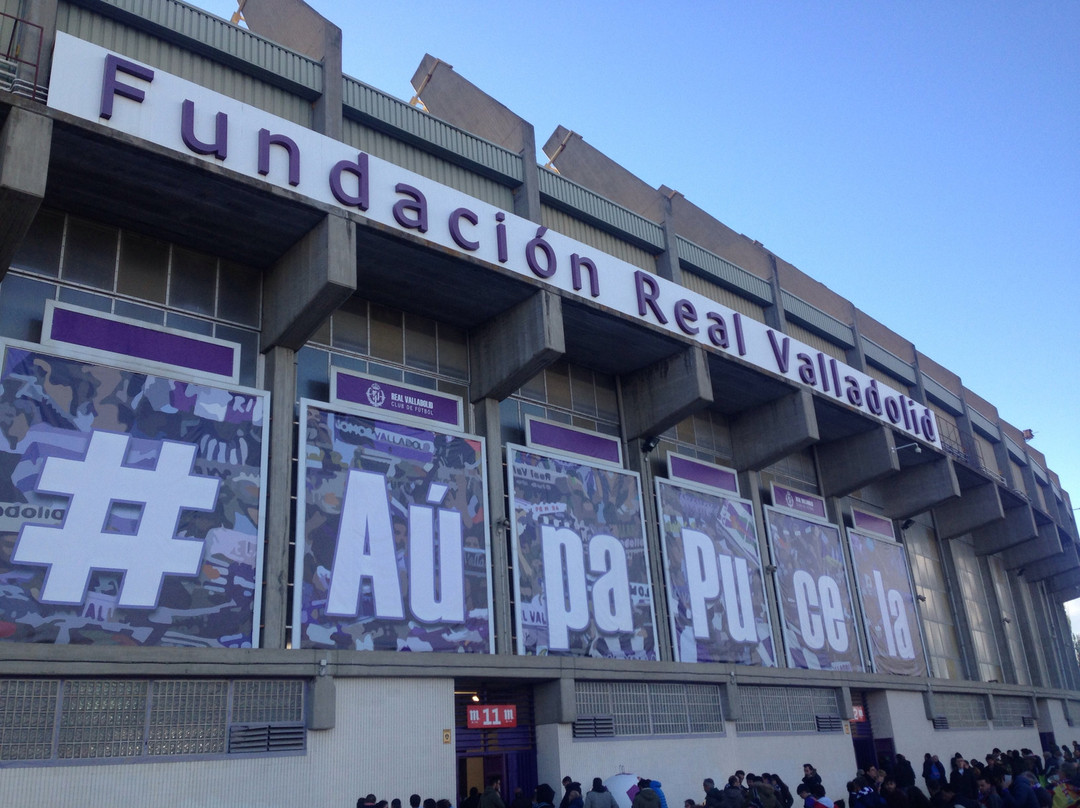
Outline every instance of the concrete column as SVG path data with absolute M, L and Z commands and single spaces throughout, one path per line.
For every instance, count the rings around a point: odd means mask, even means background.
M 714 402 L 706 355 L 703 348 L 694 345 L 649 367 L 623 377 L 621 387 L 624 400 L 624 431 L 628 440 L 657 435 Z
M 36 77 L 33 70 L 26 65 L 20 65 L 19 78 L 38 85 L 48 85 L 56 36 L 56 23 L 58 0 L 30 0 L 24 2 L 18 16 L 41 27 L 42 30 Z M 20 25 L 20 49 L 26 59 L 38 46 L 36 30 Z
M 1030 505 L 1025 504 L 1019 507 L 1005 510 L 1003 520 L 993 522 L 973 531 L 973 536 L 976 554 L 983 555 L 998 553 L 1037 537 L 1037 528 L 1034 517 L 1034 513 Z
M 674 658 L 670 626 L 670 614 L 663 587 L 658 583 L 665 580 L 664 569 L 656 501 L 652 493 L 655 489 L 651 455 L 643 451 L 644 439 L 639 438 L 627 441 L 627 466 L 641 475 L 642 497 L 642 506 L 645 525 L 645 539 L 649 557 L 649 577 L 654 584 L 652 588 L 656 620 L 655 629 L 658 659 L 671 662 Z M 625 394 L 625 388 L 620 384 L 624 424 L 630 409 Z
M 892 430 L 882 427 L 874 427 L 868 431 L 826 443 L 820 444 L 816 447 L 819 469 L 819 478 L 822 494 L 827 497 L 841 497 L 900 470 L 899 459 L 895 450 L 895 441 Z
M 988 483 L 963 490 L 960 497 L 946 501 L 934 510 L 940 538 L 947 539 L 954 538 L 990 524 L 1003 520 L 1004 512 L 996 483 Z
M 488 500 L 486 504 L 489 513 L 493 603 L 491 607 L 496 654 L 511 655 L 515 653 L 512 637 L 510 574 L 511 565 L 509 547 L 512 535 L 510 517 L 506 512 L 506 482 L 503 466 L 499 401 L 493 398 L 484 398 L 474 404 L 475 430 L 485 438 L 485 446 L 488 482 Z
M 536 159 L 535 131 L 533 125 L 521 119 L 521 135 L 524 145 L 519 153 L 522 159 L 523 175 L 523 183 L 513 190 L 514 212 L 515 214 L 538 224 L 542 224 L 542 217 L 539 187 L 539 169 Z
M 294 470 L 293 450 L 296 437 L 295 416 L 297 396 L 296 371 L 296 351 L 279 346 L 267 351 L 265 359 L 266 388 L 271 392 L 269 428 L 269 455 L 265 536 L 266 546 L 263 564 L 264 582 L 262 648 L 286 648 L 285 628 L 287 621 L 287 585 L 289 574 L 289 543 L 294 534 L 292 519 L 292 486 Z
M 563 323 L 561 297 L 551 292 L 541 289 L 526 300 L 476 329 L 470 335 L 471 395 L 474 402 L 487 398 L 503 400 L 543 369 L 561 357 L 566 351 Z
M 340 216 L 329 214 L 298 242 L 263 276 L 263 322 L 262 339 L 263 351 L 278 345 L 298 351 L 335 310 L 356 291 L 356 224 Z
M 905 519 L 936 507 L 951 498 L 960 496 L 961 492 L 951 457 L 941 457 L 930 462 L 906 468 L 884 481 L 881 487 L 886 499 L 883 515 L 892 519 Z
M 682 286 L 682 272 L 678 254 L 678 237 L 673 219 L 672 208 L 672 197 L 679 192 L 672 191 L 663 196 L 662 203 L 663 218 L 661 224 L 665 245 L 664 251 L 656 256 L 656 268 L 657 274 Z
M 1000 601 L 987 557 L 980 557 L 976 559 L 987 598 L 987 604 L 1003 675 L 1002 681 L 1010 683 L 1017 683 L 1017 660 L 1013 660 L 1010 646 L 1003 622 L 1003 615 Z
M 783 397 L 742 413 L 732 420 L 731 431 L 733 450 L 733 465 L 738 470 L 760 470 L 782 458 L 806 448 L 816 442 L 820 437 L 811 393 L 805 389 L 799 389 Z
M 39 209 L 45 192 L 51 146 L 52 120 L 44 116 L 14 105 L 9 111 L 0 133 L 0 280 L 5 275 L 17 250 Z

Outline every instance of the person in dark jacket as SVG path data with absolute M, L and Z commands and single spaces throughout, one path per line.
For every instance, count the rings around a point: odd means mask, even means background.
M 732 775 L 728 780 L 728 782 L 721 794 L 718 808 L 743 808 L 745 804 L 745 795 L 743 789 L 740 785 L 737 775 Z
M 555 795 L 554 789 L 548 783 L 541 783 L 536 788 L 534 793 L 537 808 L 553 808 L 553 802 Z
M 915 785 L 915 773 L 911 763 L 903 754 L 897 754 L 894 774 L 897 788 L 905 792 L 909 788 Z
M 801 782 L 807 786 L 820 785 L 822 781 L 814 766 L 809 763 L 803 763 L 803 769 L 804 775 Z
M 631 808 L 661 808 L 661 803 L 659 794 L 651 787 L 651 778 L 639 778 L 638 785 L 638 791 L 633 798 Z
M 703 781 L 703 789 L 705 793 L 705 797 L 703 803 L 703 808 L 721 808 L 722 798 L 722 794 L 720 790 L 715 787 L 714 779 L 708 778 Z
M 954 767 L 949 779 L 949 783 L 953 789 L 954 793 L 968 800 L 976 800 L 978 791 L 973 773 L 964 757 L 954 758 Z
M 490 776 L 486 790 L 480 797 L 479 808 L 507 808 L 500 794 L 501 785 L 501 775 L 495 774 Z
M 584 796 L 584 808 L 618 808 L 616 800 L 609 790 L 604 786 L 601 778 L 595 777 L 592 782 L 592 789 Z

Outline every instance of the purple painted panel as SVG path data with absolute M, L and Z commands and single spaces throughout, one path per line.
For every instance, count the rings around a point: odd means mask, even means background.
M 420 391 L 390 383 L 337 372 L 337 400 L 356 403 L 399 414 L 417 417 L 445 425 L 461 428 L 459 402 L 455 398 L 437 394 L 433 391 Z
M 853 525 L 855 529 L 894 539 L 895 535 L 892 521 L 883 517 L 857 510 L 852 508 Z
M 236 346 L 213 343 L 192 336 L 163 332 L 152 327 L 117 321 L 106 317 L 57 307 L 53 310 L 51 339 L 146 360 L 165 363 L 181 368 L 233 378 Z
M 669 455 L 672 477 L 702 484 L 738 495 L 739 491 L 736 474 L 728 470 L 718 468 L 710 464 L 700 463 L 688 458 L 677 455 Z
M 569 427 L 536 420 L 530 421 L 529 444 L 535 447 L 542 446 L 586 456 L 612 463 L 621 463 L 620 449 L 618 439 L 585 432 Z
M 773 483 L 773 505 L 823 519 L 827 518 L 826 513 L 825 502 L 823 498 Z

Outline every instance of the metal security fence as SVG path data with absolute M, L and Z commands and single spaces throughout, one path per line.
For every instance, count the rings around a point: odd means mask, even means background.
M 597 682 L 577 682 L 575 692 L 578 719 L 574 723 L 574 738 L 591 737 L 723 733 L 722 688 L 718 686 L 674 683 Z
M 306 752 L 303 680 L 8 679 L 0 681 L 0 765 L 53 764 L 93 761 L 137 762 L 168 757 L 203 757 Z
M 736 727 L 740 734 L 747 733 L 834 732 L 842 730 L 842 718 L 837 691 L 831 688 L 812 688 L 741 685 L 738 690 L 739 712 Z

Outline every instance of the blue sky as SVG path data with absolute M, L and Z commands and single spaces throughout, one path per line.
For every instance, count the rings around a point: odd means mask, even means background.
M 1036 434 L 1033 442 L 1080 506 L 1079 328 L 1080 264 L 1080 4 L 1074 0 L 914 2 L 576 2 L 452 3 L 415 0 L 406 4 L 311 0 L 310 5 L 343 29 L 345 73 L 398 97 L 411 98 L 410 79 L 426 52 L 438 58 L 534 125 L 539 146 L 562 124 L 653 186 L 668 185 L 737 231 L 752 237 L 911 341 L 921 352 L 959 374 L 967 387 L 996 405 L 1002 418 Z M 200 0 L 195 4 L 227 18 L 236 8 L 235 0 Z

